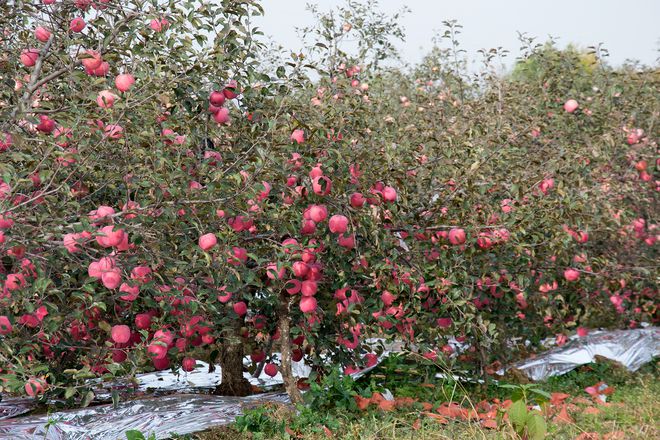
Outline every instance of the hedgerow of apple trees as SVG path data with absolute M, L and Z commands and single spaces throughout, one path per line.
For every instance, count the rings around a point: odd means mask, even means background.
M 448 22 L 448 50 L 439 45 L 411 72 L 381 67 L 394 53 L 390 41 L 403 35 L 395 18 L 382 17 L 357 2 L 332 14 L 318 14 L 318 25 L 305 31 L 311 42 L 303 54 L 267 53 L 251 18 L 262 13 L 257 1 L 169 1 L 71 1 L 15 2 L 2 16 L 1 102 L 2 194 L 1 206 L 2 292 L 0 299 L 0 377 L 2 390 L 67 396 L 89 403 L 87 378 L 123 376 L 150 369 L 193 368 L 197 358 L 221 363 L 224 378 L 218 392 L 243 395 L 251 390 L 243 377 L 243 357 L 250 354 L 255 369 L 282 374 L 292 399 L 300 399 L 290 363 L 303 357 L 320 372 L 335 365 L 351 371 L 373 364 L 378 349 L 366 346 L 368 337 L 400 340 L 425 357 L 474 372 L 487 371 L 517 354 L 510 338 L 521 336 L 535 343 L 549 335 L 562 344 L 570 332 L 596 326 L 632 326 L 655 319 L 657 158 L 658 78 L 652 73 L 609 69 L 601 58 L 533 46 L 510 78 L 492 73 L 494 53 L 486 53 L 484 69 L 476 79 L 468 76 L 461 61 L 454 24 Z M 344 40 L 358 36 L 358 47 L 348 51 Z

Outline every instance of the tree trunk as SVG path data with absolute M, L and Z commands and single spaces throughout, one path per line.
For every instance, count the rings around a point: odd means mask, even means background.
M 244 358 L 243 344 L 240 335 L 240 320 L 236 320 L 230 329 L 230 333 L 225 339 L 220 350 L 219 356 L 219 360 L 221 367 L 221 383 L 214 389 L 214 394 L 232 396 L 246 396 L 252 394 L 252 387 L 248 380 L 243 376 L 243 356 Z
M 302 396 L 297 386 L 297 382 L 292 373 L 291 356 L 290 316 L 289 315 L 290 297 L 283 295 L 280 300 L 281 304 L 279 311 L 279 321 L 278 325 L 280 334 L 281 368 L 281 373 L 283 378 L 285 389 L 292 403 L 297 404 L 303 404 Z

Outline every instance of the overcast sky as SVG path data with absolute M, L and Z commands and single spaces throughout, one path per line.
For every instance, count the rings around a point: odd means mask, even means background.
M 584 48 L 603 42 L 610 54 L 609 62 L 618 66 L 627 59 L 634 59 L 648 65 L 657 65 L 657 60 L 660 55 L 660 0 L 409 0 L 379 0 L 382 11 L 391 13 L 406 5 L 412 12 L 406 15 L 402 21 L 407 33 L 406 41 L 399 46 L 405 62 L 417 62 L 430 46 L 434 31 L 440 29 L 442 20 L 456 19 L 464 26 L 460 38 L 462 47 L 467 50 L 471 59 L 478 59 L 477 49 L 502 46 L 511 52 L 508 58 L 510 65 L 519 53 L 520 46 L 516 31 L 525 32 L 543 42 L 551 35 L 557 38 L 560 47 L 572 42 Z M 266 15 L 255 23 L 268 35 L 287 49 L 296 50 L 302 47 L 294 28 L 312 23 L 312 17 L 305 7 L 309 2 L 319 4 L 324 11 L 344 4 L 344 0 L 262 0 Z

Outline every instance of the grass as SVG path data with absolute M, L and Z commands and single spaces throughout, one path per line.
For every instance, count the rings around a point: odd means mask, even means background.
M 377 389 L 373 377 L 370 383 L 357 382 L 352 384 L 335 382 L 330 385 L 329 397 L 325 395 L 320 402 L 313 400 L 307 408 L 297 412 L 288 407 L 277 405 L 266 406 L 251 412 L 236 424 L 185 437 L 190 440 L 325 439 L 366 440 L 521 439 L 508 421 L 498 417 L 496 429 L 486 429 L 473 420 L 450 419 L 440 422 L 429 416 L 419 403 L 405 409 L 385 412 L 373 407 L 360 413 L 345 402 L 334 408 L 327 407 L 328 401 L 342 402 L 336 395 L 346 392 L 341 386 L 350 386 L 359 394 L 368 394 Z M 622 439 L 641 439 L 648 440 L 660 438 L 660 383 L 657 378 L 658 362 L 652 362 L 637 373 L 632 374 L 610 363 L 591 364 L 539 385 L 539 389 L 552 393 L 567 393 L 569 422 L 554 419 L 559 410 L 551 410 L 545 416 L 547 427 L 546 439 Z M 393 363 L 382 367 L 376 374 L 396 397 L 416 395 L 433 404 L 434 408 L 449 395 L 466 407 L 476 406 L 480 400 L 498 398 L 503 400 L 510 397 L 511 391 L 494 385 L 462 387 L 442 380 L 429 380 L 428 375 L 409 376 L 408 382 L 400 374 L 388 382 L 386 373 L 397 366 Z M 608 405 L 599 405 L 590 400 L 583 388 L 604 381 L 615 391 L 608 397 Z M 597 433 L 589 438 L 586 433 Z

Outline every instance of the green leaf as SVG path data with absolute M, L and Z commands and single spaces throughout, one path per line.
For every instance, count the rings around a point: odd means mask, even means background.
M 547 432 L 547 428 L 546 423 L 544 419 L 540 414 L 536 413 L 531 413 L 527 420 L 526 426 L 528 434 L 528 438 L 531 440 L 541 440 L 545 438 Z
M 527 420 L 528 411 L 525 402 L 522 400 L 516 400 L 511 406 L 508 411 L 509 418 L 512 424 L 517 427 L 524 427 Z
M 95 395 L 92 391 L 88 391 L 85 395 L 81 403 L 82 408 L 83 407 L 87 407 L 91 403 L 95 396 Z
M 130 430 L 125 432 L 127 440 L 146 440 L 144 436 L 140 431 L 136 430 Z
M 73 387 L 68 387 L 65 392 L 65 399 L 68 399 L 72 397 L 76 394 L 77 390 Z

